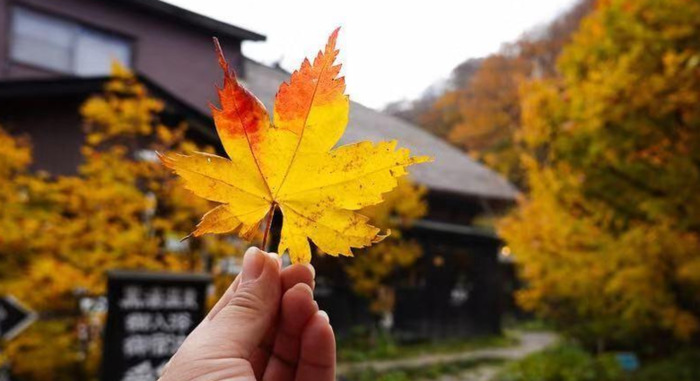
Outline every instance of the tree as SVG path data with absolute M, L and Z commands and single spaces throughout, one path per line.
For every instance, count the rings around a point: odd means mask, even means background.
M 3 154 L 0 158 L 0 198 L 4 204 L 0 216 L 0 260 L 3 265 L 0 292 L 13 294 L 39 312 L 40 318 L 33 326 L 9 344 L 7 350 L 15 374 L 23 379 L 49 380 L 76 379 L 76 372 L 95 374 L 99 360 L 99 340 L 80 343 L 76 334 L 78 325 L 85 324 L 77 307 L 77 297 L 81 295 L 102 295 L 105 291 L 107 271 L 114 268 L 180 271 L 185 270 L 208 270 L 203 259 L 237 254 L 237 249 L 227 238 L 211 237 L 183 244 L 178 243 L 211 205 L 175 184 L 176 179 L 153 158 L 153 150 L 171 151 L 212 150 L 198 147 L 186 137 L 186 125 L 172 127 L 161 125 L 157 117 L 163 108 L 162 102 L 150 96 L 146 88 L 131 74 L 117 67 L 114 78 L 106 84 L 104 93 L 87 99 L 81 110 L 85 125 L 85 144 L 82 148 L 84 160 L 75 176 L 50 177 L 27 171 L 31 155 L 27 142 L 0 133 L 0 142 Z M 99 332 L 100 316 L 93 323 Z M 87 365 L 82 367 L 86 355 Z
M 562 48 L 570 39 L 573 32 L 577 29 L 581 19 L 593 9 L 594 0 L 580 0 L 575 6 L 544 27 L 532 30 L 516 41 L 505 45 L 499 52 L 484 58 L 467 60 L 454 69 L 441 93 L 428 92 L 417 100 L 390 105 L 387 109 L 390 113 L 416 124 L 464 149 L 468 154 L 504 175 L 523 189 L 527 187 L 523 166 L 520 160 L 522 145 L 520 134 L 521 127 L 520 86 L 530 78 L 552 78 L 556 73 L 555 61 Z
M 520 187 L 527 187 L 520 155 L 522 150 L 520 90 L 523 83 L 532 78 L 550 78 L 556 74 L 555 61 L 562 48 L 570 39 L 572 34 L 578 27 L 580 20 L 593 8 L 593 0 L 581 0 L 575 6 L 543 28 L 536 29 L 526 34 L 514 43 L 504 45 L 500 52 L 487 57 L 466 87 L 462 88 L 458 102 L 459 116 L 448 135 L 451 141 L 461 146 L 472 156 L 499 172 Z
M 469 86 L 462 90 L 458 101 L 459 121 L 450 129 L 449 139 L 465 148 L 471 156 L 485 163 L 518 184 L 522 184 L 521 177 L 522 171 L 519 164 L 519 149 L 517 138 L 520 122 L 519 91 L 520 83 L 529 76 L 531 69 L 529 63 L 517 54 L 502 53 L 490 56 L 484 60 L 481 66 L 469 83 Z
M 394 309 L 394 285 L 393 278 L 400 269 L 411 266 L 422 254 L 421 248 L 417 242 L 407 240 L 402 236 L 401 229 L 409 228 L 413 221 L 425 215 L 427 207 L 424 197 L 427 191 L 424 187 L 415 185 L 408 180 L 401 179 L 397 188 L 384 196 L 384 203 L 362 209 L 362 213 L 370 218 L 372 224 L 385 230 L 390 229 L 392 234 L 382 242 L 364 250 L 359 251 L 351 261 L 345 261 L 344 269 L 351 282 L 353 291 L 358 295 L 365 297 L 370 301 L 370 310 L 379 317 L 391 314 Z
M 427 90 L 417 99 L 410 101 L 401 101 L 388 104 L 384 111 L 421 127 L 439 137 L 447 139 L 452 129 L 459 121 L 459 113 L 457 102 L 461 89 L 467 88 L 471 80 L 481 66 L 483 59 L 479 58 L 473 58 L 462 63 L 453 69 L 448 80 L 444 83 L 437 83 Z
M 528 188 L 524 174 L 525 170 L 521 162 L 522 147 L 521 132 L 521 85 L 533 78 L 553 78 L 556 74 L 556 59 L 584 16 L 592 10 L 595 0 L 580 0 L 572 8 L 544 27 L 532 30 L 513 43 L 505 44 L 499 52 L 483 58 L 469 59 L 456 67 L 440 93 L 428 91 L 418 99 L 410 102 L 399 102 L 389 105 L 385 111 L 418 125 L 464 149 L 470 156 L 494 169 L 523 189 Z
M 639 344 L 653 342 L 657 350 L 672 349 L 676 342 L 698 343 L 700 328 L 700 183 L 700 7 L 700 2 L 689 0 L 602 0 L 563 52 L 558 63 L 559 77 L 532 81 L 522 92 L 524 159 L 531 192 L 516 211 L 500 223 L 500 231 L 512 247 L 528 285 L 518 296 L 523 305 L 557 322 L 559 326 L 591 347 L 623 346 L 647 349 Z

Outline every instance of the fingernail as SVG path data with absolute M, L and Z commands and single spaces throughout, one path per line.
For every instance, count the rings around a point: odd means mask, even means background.
M 281 268 L 282 263 L 281 259 L 277 253 L 267 253 L 268 256 L 276 263 L 279 268 Z
M 266 257 L 264 253 L 257 248 L 253 247 L 247 250 L 244 256 L 243 264 L 242 277 L 242 281 L 244 282 L 256 279 L 262 274 L 264 268 Z
M 302 289 L 307 293 L 309 294 L 312 299 L 313 297 L 313 291 L 307 284 L 303 283 L 299 283 L 294 286 L 294 287 Z
M 330 321 L 328 314 L 324 311 L 323 310 L 319 310 L 317 313 L 322 317 L 329 323 Z
M 314 266 L 309 263 L 304 263 L 303 265 L 308 268 L 311 272 L 312 274 L 312 278 L 315 278 L 316 272 Z

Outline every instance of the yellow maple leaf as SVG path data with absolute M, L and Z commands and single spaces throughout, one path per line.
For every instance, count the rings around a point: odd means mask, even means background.
M 309 239 L 322 251 L 332 255 L 352 256 L 351 248 L 365 247 L 382 240 L 379 229 L 367 223 L 368 218 L 354 211 L 382 202 L 382 194 L 396 187 L 398 177 L 405 175 L 407 166 L 431 160 L 427 157 L 411 157 L 407 148 L 396 149 L 396 141 L 375 143 L 359 142 L 332 149 L 343 134 L 348 121 L 349 99 L 345 93 L 344 77 L 338 77 L 340 65 L 333 64 L 338 53 L 335 46 L 338 33 L 337 28 L 331 35 L 324 50 L 311 62 L 304 60 L 300 69 L 293 73 L 289 82 L 281 84 L 275 100 L 273 125 L 263 104 L 238 82 L 216 41 L 219 62 L 224 72 L 224 86 L 218 90 L 221 107 L 212 109 L 217 131 L 229 159 L 202 153 L 190 155 L 161 156 L 161 161 L 185 180 L 186 187 L 199 196 L 222 204 L 204 214 L 193 235 L 235 232 L 249 241 L 259 229 L 260 222 L 268 215 L 268 225 L 277 207 L 283 213 L 283 224 L 278 251 L 282 254 L 288 250 L 293 263 L 309 262 L 311 258 Z

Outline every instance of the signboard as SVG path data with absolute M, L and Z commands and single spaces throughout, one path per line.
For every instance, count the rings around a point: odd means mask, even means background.
M 36 319 L 36 314 L 23 306 L 13 297 L 8 295 L 6 296 L 0 297 L 0 337 L 6 340 L 10 340 L 13 338 L 28 326 Z
M 0 366 L 0 381 L 12 381 L 10 374 L 11 374 L 9 364 L 10 363 L 6 363 Z
M 620 366 L 624 371 L 631 372 L 635 371 L 639 369 L 640 365 L 639 359 L 635 353 L 629 352 L 620 352 L 615 354 L 615 358 Z
M 102 381 L 156 381 L 166 363 L 177 350 L 186 337 L 199 323 L 204 317 L 206 310 L 205 301 L 207 288 L 211 280 L 207 275 L 116 271 L 108 273 L 108 312 L 105 330 L 102 371 Z

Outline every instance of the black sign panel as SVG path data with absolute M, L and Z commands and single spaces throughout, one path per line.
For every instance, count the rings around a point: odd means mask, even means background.
M 0 367 L 0 381 L 12 381 L 9 363 L 6 363 L 2 365 Z
M 23 307 L 13 296 L 6 296 L 0 297 L 0 337 L 7 340 L 10 340 L 35 320 L 36 316 L 33 312 Z
M 156 381 L 163 367 L 179 347 L 186 337 L 199 323 L 205 315 L 205 301 L 207 288 L 211 280 L 209 276 L 204 275 L 115 271 L 108 274 L 108 312 L 104 342 L 102 373 L 102 381 Z

